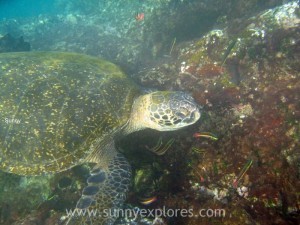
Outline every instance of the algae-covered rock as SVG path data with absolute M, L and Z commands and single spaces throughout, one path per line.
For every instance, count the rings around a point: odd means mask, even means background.
M 28 213 L 32 210 L 35 209 L 49 198 L 51 193 L 50 178 L 49 176 L 39 177 L 23 177 L 2 172 L 0 172 L 0 203 L 1 213 L 0 218 L 2 218 L 2 223 L 10 221 L 9 217 L 11 217 L 7 215 L 19 214 L 19 213 L 23 214 Z M 8 211 L 5 213 L 4 207 Z
M 299 220 L 298 211 L 300 182 L 298 178 L 300 173 L 299 166 L 299 104 L 300 78 L 299 5 L 294 1 L 278 7 L 263 11 L 248 18 L 240 19 L 240 26 L 234 27 L 234 23 L 228 23 L 227 27 L 210 31 L 197 40 L 177 44 L 168 63 L 162 63 L 151 70 L 162 71 L 163 65 L 167 64 L 167 68 L 174 68 L 172 75 L 164 71 L 164 76 L 160 76 L 171 88 L 191 91 L 196 99 L 204 107 L 203 120 L 198 126 L 200 137 L 194 139 L 193 144 L 186 154 L 186 163 L 190 168 L 190 174 L 188 178 L 191 186 L 183 185 L 188 191 L 176 195 L 192 196 L 190 204 L 194 207 L 198 205 L 214 208 L 217 201 L 218 207 L 226 209 L 227 216 L 221 219 L 213 218 L 217 221 L 223 220 L 221 224 L 268 223 L 268 218 L 272 217 L 277 224 L 292 223 Z M 179 204 L 173 196 L 163 201 L 174 207 Z M 151 79 L 156 88 L 164 87 L 164 82 L 157 79 Z M 185 224 L 198 224 L 200 219 L 185 219 Z M 212 221 L 201 218 L 201 224 L 208 224 Z M 140 79 L 147 77 L 147 72 L 143 72 Z

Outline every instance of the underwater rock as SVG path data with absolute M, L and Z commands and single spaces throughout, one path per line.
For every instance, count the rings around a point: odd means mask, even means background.
M 300 110 L 299 106 L 300 80 L 300 43 L 299 39 L 300 31 L 300 23 L 299 5 L 295 0 L 281 6 L 263 11 L 256 15 L 240 20 L 243 25 L 234 30 L 230 22 L 226 28 L 212 30 L 198 40 L 177 44 L 168 63 L 164 62 L 143 72 L 135 78 L 140 78 L 140 83 L 144 82 L 157 88 L 168 88 L 172 89 L 189 90 L 204 108 L 202 123 L 198 127 L 198 131 L 211 131 L 219 137 L 217 141 L 201 138 L 195 139 L 191 148 L 186 154 L 186 163 L 191 169 L 190 187 L 184 183 L 185 193 L 192 199 L 196 199 L 195 203 L 189 203 L 195 207 L 199 204 L 203 207 L 217 207 L 224 208 L 231 215 L 222 219 L 222 224 L 266 223 L 271 215 L 280 224 L 290 223 L 295 225 L 299 219 L 299 201 L 298 192 L 300 185 L 298 178 L 300 174 L 299 148 L 300 132 L 299 126 Z M 173 68 L 171 73 L 165 73 L 163 77 L 157 72 L 157 76 L 152 78 L 148 75 L 155 71 L 162 71 L 162 67 Z M 198 224 L 200 219 L 186 219 L 184 224 Z M 164 204 L 175 204 L 170 198 L 164 199 Z M 201 224 L 210 224 L 211 220 L 201 219 Z M 217 224 L 221 218 L 212 218 Z
M 255 0 L 247 1 L 243 0 L 236 8 L 237 0 L 223 1 L 225 0 L 203 1 L 194 0 L 190 1 L 184 0 L 183 1 L 173 0 L 163 1 L 159 0 L 151 1 L 131 1 L 127 2 L 117 1 L 78 1 L 56 0 L 55 4 L 60 14 L 55 14 L 41 15 L 24 19 L 3 19 L 0 24 L 0 33 L 9 33 L 21 35 L 27 39 L 31 44 L 33 50 L 47 51 L 47 50 L 58 51 L 70 51 L 103 57 L 120 65 L 130 74 L 148 65 L 148 62 L 154 62 L 158 60 L 160 56 L 169 54 L 174 39 L 176 38 L 177 42 L 194 39 L 206 33 L 213 27 L 214 23 L 222 20 L 230 21 L 241 15 L 245 16 L 244 12 L 253 13 L 279 4 L 282 0 L 271 0 L 259 1 Z M 136 13 L 144 13 L 145 19 L 141 21 L 137 21 L 135 17 Z M 244 11 L 239 14 L 238 11 Z
M 16 219 L 18 214 L 28 213 L 32 210 L 35 209 L 49 198 L 51 191 L 50 181 L 50 177 L 46 176 L 42 177 L 23 177 L 11 174 L 8 174 L 0 171 L 0 224 L 11 224 Z
M 161 89 L 172 89 L 172 86 L 176 79 L 175 73 L 176 74 L 177 73 L 176 68 L 174 65 L 169 66 L 168 62 L 158 66 L 154 68 L 141 70 L 137 73 L 131 76 L 135 79 L 145 87 L 149 87 Z
M 27 177 L 5 173 L 0 171 L 0 224 L 6 225 L 33 224 L 62 224 L 66 218 L 65 208 L 72 208 L 77 201 L 81 194 L 81 191 L 86 182 L 87 169 L 83 166 L 78 166 L 69 171 L 63 172 L 55 175 Z
M 250 82 L 253 87 L 256 79 L 262 86 L 261 77 L 257 73 L 257 66 L 264 62 L 275 63 L 289 64 L 289 66 L 297 71 L 299 67 L 294 59 L 291 58 L 292 54 L 298 57 L 299 47 L 299 15 L 297 14 L 299 7 L 296 2 L 292 2 L 271 10 L 264 11 L 257 16 L 246 19 L 244 24 L 249 24 L 235 33 L 229 33 L 230 27 L 223 29 L 216 29 L 209 32 L 200 39 L 190 42 L 182 43 L 175 46 L 173 52 L 173 56 L 169 56 L 168 62 L 164 59 L 155 67 L 149 68 L 142 70 L 135 76 L 142 84 L 158 88 L 163 88 L 188 90 L 194 93 L 201 103 L 214 104 L 221 104 L 225 101 L 231 101 L 235 99 L 235 104 L 239 104 L 240 87 L 250 88 Z M 264 82 L 273 82 L 272 79 L 268 80 L 266 76 Z M 220 102 L 216 102 L 220 97 L 224 98 Z M 254 93 L 249 93 L 250 98 L 254 96 Z M 273 68 L 269 65 L 274 71 L 280 71 Z M 250 77 L 246 76 L 251 73 Z
M 20 38 L 15 38 L 9 34 L 7 34 L 1 37 L 0 38 L 0 53 L 3 52 L 15 52 L 26 51 L 30 51 L 30 44 L 27 42 L 25 42 L 23 36 L 19 37 Z

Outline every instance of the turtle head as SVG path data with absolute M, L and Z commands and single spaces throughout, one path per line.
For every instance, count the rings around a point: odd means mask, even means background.
M 158 91 L 152 93 L 141 96 L 134 102 L 130 123 L 134 126 L 131 126 L 131 130 L 139 130 L 143 129 L 148 128 L 154 129 L 160 131 L 170 131 L 179 129 L 195 123 L 200 117 L 200 113 L 199 108 L 197 104 L 191 96 L 186 93 L 182 92 L 164 91 Z
M 158 91 L 160 92 L 149 93 L 149 99 L 147 109 L 149 117 L 148 120 L 148 127 L 161 131 L 167 131 L 176 130 L 194 123 L 200 118 L 200 114 L 199 109 L 193 98 L 189 95 L 183 92 Z

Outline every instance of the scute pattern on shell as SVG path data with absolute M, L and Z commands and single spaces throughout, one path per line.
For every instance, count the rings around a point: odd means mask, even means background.
M 128 79 L 118 67 L 107 61 L 93 57 L 72 53 L 46 52 L 32 52 L 28 53 L 6 53 L 0 54 L 0 169 L 17 174 L 38 174 L 61 171 L 83 162 L 92 150 L 91 146 L 95 140 L 99 141 L 107 135 L 112 135 L 118 129 L 124 125 L 128 119 L 134 98 L 139 92 L 138 87 Z

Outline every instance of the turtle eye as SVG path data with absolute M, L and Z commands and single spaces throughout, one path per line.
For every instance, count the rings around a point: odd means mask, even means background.
M 176 116 L 180 118 L 184 118 L 185 116 L 183 113 L 179 112 L 178 113 L 177 111 Z

